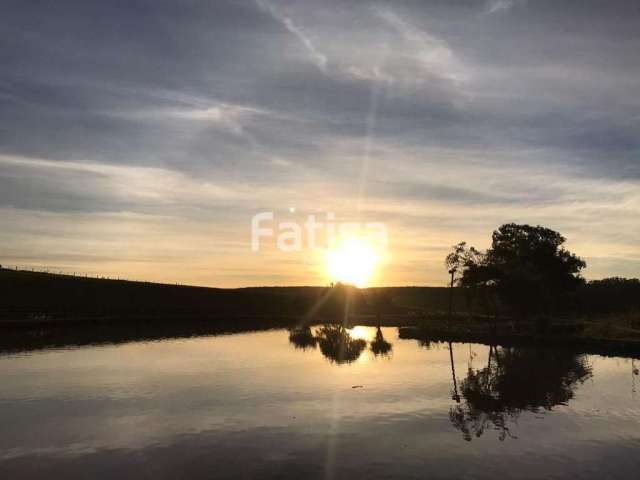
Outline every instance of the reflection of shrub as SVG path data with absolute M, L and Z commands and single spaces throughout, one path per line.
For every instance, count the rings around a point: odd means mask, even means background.
M 295 347 L 300 349 L 305 350 L 309 348 L 315 348 L 317 344 L 317 341 L 309 327 L 301 327 L 299 328 L 295 328 L 290 330 L 289 336 L 289 340 Z
M 318 343 L 324 356 L 337 363 L 350 363 L 358 359 L 360 355 L 366 347 L 367 343 L 361 339 L 353 339 L 349 334 L 345 327 L 338 325 L 325 325 L 318 330 L 316 337 Z
M 383 336 L 381 329 L 378 327 L 375 338 L 371 343 L 370 346 L 371 351 L 377 356 L 381 356 L 388 355 L 392 348 L 392 344 L 386 341 Z

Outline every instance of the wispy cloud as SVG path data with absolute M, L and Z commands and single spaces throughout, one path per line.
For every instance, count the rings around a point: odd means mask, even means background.
M 294 22 L 293 19 L 267 0 L 256 0 L 257 5 L 270 14 L 275 20 L 279 22 L 290 32 L 297 37 L 307 50 L 315 63 L 321 71 L 326 72 L 328 57 L 320 51 L 315 45 L 309 33 L 305 31 L 302 27 Z
M 484 13 L 489 15 L 498 13 L 505 12 L 519 5 L 526 3 L 526 0 L 489 0 L 485 5 Z
M 640 21 L 634 1 L 622 0 L 568 2 L 505 0 L 392 2 L 366 1 L 221 0 L 185 3 L 157 2 L 151 23 L 136 3 L 87 0 L 59 6 L 60 16 L 16 2 L 2 12 L 11 29 L 0 30 L 0 196 L 2 263 L 19 259 L 61 265 L 72 257 L 78 270 L 118 273 L 133 267 L 140 278 L 165 279 L 200 271 L 187 282 L 226 286 L 248 283 L 257 275 L 284 283 L 317 283 L 321 280 L 303 268 L 291 275 L 291 258 L 247 258 L 248 220 L 259 210 L 307 213 L 332 210 L 342 219 L 388 222 L 392 244 L 401 245 L 382 283 L 438 283 L 444 280 L 441 256 L 451 244 L 464 239 L 484 247 L 491 230 L 504 221 L 543 223 L 566 234 L 580 255 L 620 259 L 613 262 L 601 260 L 592 276 L 639 271 L 640 185 L 638 102 Z M 178 258 L 187 268 L 166 269 L 163 259 Z M 575 25 L 570 31 L 556 28 L 560 24 Z M 123 262 L 107 263 L 122 254 Z
M 103 113 L 107 115 L 131 119 L 152 120 L 156 121 L 169 120 L 173 121 L 178 120 L 201 122 L 217 125 L 239 135 L 243 133 L 243 126 L 245 122 L 260 116 L 265 116 L 270 113 L 264 110 L 245 106 L 216 102 L 207 102 L 209 103 L 197 106 L 186 106 L 181 108 L 171 107 L 164 108 L 150 107 L 143 109 L 120 109 L 113 111 L 108 110 Z
M 403 18 L 388 7 L 376 7 L 374 11 L 378 17 L 395 30 L 407 44 L 405 48 L 394 54 L 403 55 L 413 59 L 425 75 L 455 81 L 460 80 L 464 74 L 463 67 L 447 42 L 431 34 L 423 28 L 419 28 L 411 22 Z

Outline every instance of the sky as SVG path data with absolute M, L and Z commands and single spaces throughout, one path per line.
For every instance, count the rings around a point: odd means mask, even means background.
M 258 285 L 322 285 L 329 281 L 317 251 L 280 252 L 274 238 L 264 238 L 258 252 L 251 249 L 251 220 L 259 212 L 273 212 L 276 234 L 278 222 L 302 223 L 312 214 L 323 220 L 330 212 L 338 222 L 382 222 L 388 231 L 388 247 L 371 285 L 444 285 L 448 279 L 443 260 L 452 245 L 463 240 L 479 248 L 488 248 L 492 230 L 507 222 L 540 224 L 559 231 L 567 238 L 567 247 L 587 261 L 586 278 L 640 275 L 640 2 L 609 0 L 284 1 L 280 0 L 212 1 L 45 1 L 3 0 L 0 11 L 0 264 L 123 278 L 227 287 Z

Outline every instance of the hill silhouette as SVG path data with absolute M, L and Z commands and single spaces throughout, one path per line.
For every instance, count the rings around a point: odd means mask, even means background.
M 243 317 L 262 317 L 295 318 L 310 316 L 319 321 L 338 321 L 343 318 L 347 291 L 350 297 L 349 310 L 354 314 L 370 315 L 383 314 L 411 314 L 424 311 L 437 312 L 447 309 L 449 291 L 444 287 L 396 287 L 361 289 L 346 286 L 330 287 L 312 286 L 290 287 L 252 287 L 231 289 L 189 286 L 122 280 L 105 279 L 19 270 L 0 269 L 0 289 L 3 293 L 0 303 L 0 322 L 49 322 L 103 318 L 121 319 L 136 318 L 159 319 L 207 319 Z M 462 308 L 464 303 L 461 297 L 455 306 Z
M 410 324 L 427 315 L 435 315 L 438 319 L 447 313 L 449 305 L 449 287 L 391 287 L 360 289 L 342 285 L 332 286 L 252 287 L 231 289 L 189 286 L 122 280 L 105 279 L 0 268 L 0 325 L 15 326 L 66 322 L 86 322 L 90 320 L 103 320 L 112 322 L 132 320 L 159 321 L 215 320 L 234 321 L 240 326 L 250 321 L 261 326 L 318 323 L 343 323 L 346 302 L 352 320 L 367 318 L 369 324 Z M 618 314 L 631 315 L 631 327 L 637 328 L 637 313 L 640 309 L 640 282 L 636 279 L 613 278 L 588 282 L 580 288 L 576 295 L 576 308 L 570 315 L 587 316 L 605 314 Z M 481 313 L 470 308 L 462 288 L 454 287 L 453 292 L 453 308 L 460 318 Z

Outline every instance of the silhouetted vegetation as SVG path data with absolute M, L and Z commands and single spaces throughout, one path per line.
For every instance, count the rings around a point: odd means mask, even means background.
M 455 246 L 445 259 L 445 265 L 455 281 L 465 301 L 468 321 L 463 327 L 457 318 L 448 317 L 445 322 L 450 335 L 468 338 L 485 338 L 488 330 L 493 338 L 514 338 L 521 342 L 523 336 L 530 335 L 541 345 L 556 340 L 590 349 L 607 348 L 635 353 L 640 351 L 640 280 L 615 278 L 586 282 L 579 274 L 586 264 L 582 259 L 564 248 L 565 238 L 558 232 L 539 226 L 505 224 L 493 232 L 491 247 L 483 252 L 462 242 Z M 430 337 L 441 335 L 433 321 L 428 325 L 424 322 L 421 334 Z
M 381 328 L 377 327 L 375 338 L 370 343 L 370 350 L 377 356 L 385 356 L 389 355 L 392 349 L 392 344 L 386 341 L 384 338 Z
M 368 344 L 365 340 L 352 338 L 347 329 L 341 325 L 325 325 L 319 328 L 316 337 L 321 351 L 323 355 L 337 364 L 350 363 L 357 360 Z
M 297 318 L 304 317 L 313 322 L 334 321 L 343 321 L 346 312 L 352 315 L 377 315 L 406 313 L 412 309 L 395 303 L 394 297 L 400 289 L 393 289 L 381 293 L 380 289 L 358 289 L 352 286 L 338 284 L 331 287 L 256 287 L 233 289 L 223 289 L 92 278 L 36 272 L 0 269 L 0 320 L 11 321 L 29 320 L 44 323 L 49 321 L 98 318 L 110 318 L 114 320 L 139 318 L 152 319 L 175 319 L 180 320 L 190 318 L 227 319 L 238 316 L 273 316 Z M 410 304 L 412 296 L 400 298 Z
M 0 325 L 45 324 L 106 319 L 113 321 L 152 320 L 172 320 L 181 322 L 193 319 L 223 321 L 248 317 L 291 319 L 294 324 L 302 317 L 308 323 L 343 322 L 347 309 L 350 321 L 357 316 L 371 317 L 370 323 L 397 324 L 400 317 L 406 322 L 426 312 L 437 312 L 447 308 L 448 290 L 438 287 L 397 287 L 358 289 L 352 286 L 338 284 L 330 287 L 253 287 L 234 289 L 224 289 L 93 278 L 37 272 L 0 269 Z M 397 316 L 390 322 L 389 316 Z
M 393 311 L 394 303 L 391 294 L 387 289 L 381 288 L 373 288 L 368 290 L 368 294 L 367 297 L 369 305 L 373 310 L 376 316 L 376 320 L 380 323 L 382 315 Z
M 319 345 L 322 354 L 335 364 L 350 363 L 358 359 L 367 346 L 366 340 L 353 338 L 347 328 L 338 324 L 328 324 L 317 328 L 315 335 L 311 328 L 307 326 L 293 328 L 289 330 L 289 341 L 295 348 L 304 350 L 315 348 Z M 393 345 L 385 340 L 381 328 L 377 327 L 375 338 L 369 344 L 369 348 L 375 356 L 389 356 Z
M 304 350 L 316 348 L 317 344 L 317 340 L 312 331 L 310 327 L 298 327 L 294 328 L 289 331 L 289 340 L 296 348 Z
M 515 422 L 521 411 L 539 412 L 552 410 L 554 406 L 566 404 L 573 397 L 575 388 L 591 376 L 591 369 L 584 356 L 560 349 L 540 348 L 504 348 L 490 346 L 487 367 L 476 370 L 470 367 L 465 378 L 460 382 L 459 389 L 463 402 L 451 408 L 450 417 L 452 424 L 462 432 L 464 439 L 470 441 L 473 436 L 479 437 L 489 428 L 497 429 L 500 441 L 511 435 L 510 423 Z
M 628 279 L 615 277 L 599 280 L 591 281 L 581 288 L 579 294 L 579 304 L 582 311 L 588 313 L 603 313 L 640 312 L 640 280 L 636 279 Z
M 570 301 L 570 297 L 584 282 L 579 273 L 587 265 L 584 261 L 563 247 L 565 239 L 561 234 L 550 229 L 538 226 L 511 224 L 505 224 L 492 233 L 492 246 L 484 253 L 460 243 L 446 259 L 447 266 L 460 272 L 459 284 L 468 291 L 472 300 L 478 297 L 497 314 L 499 310 L 506 309 L 508 313 L 522 317 L 534 314 L 551 314 L 566 308 Z

